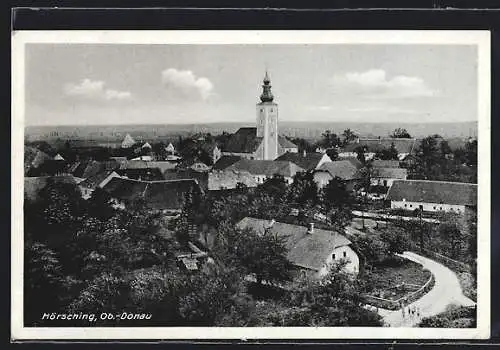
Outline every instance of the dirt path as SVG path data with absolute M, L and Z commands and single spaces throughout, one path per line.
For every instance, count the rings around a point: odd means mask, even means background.
M 409 305 L 409 307 L 415 307 L 420 310 L 420 317 L 415 316 L 410 317 L 406 311 L 404 317 L 401 310 L 394 311 L 382 309 L 378 311 L 386 323 L 392 327 L 412 327 L 419 323 L 422 318 L 436 315 L 446 310 L 447 306 L 454 304 L 460 306 L 471 306 L 475 304 L 472 300 L 464 296 L 461 289 L 458 278 L 454 272 L 438 262 L 411 252 L 404 252 L 400 256 L 418 263 L 433 273 L 435 280 L 435 285 L 430 291 L 421 298 Z

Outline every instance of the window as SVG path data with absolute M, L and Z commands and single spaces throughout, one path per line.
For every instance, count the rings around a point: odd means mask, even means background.
M 265 110 L 262 108 L 261 107 L 260 112 L 263 112 Z
M 343 254 L 344 259 L 347 255 L 345 250 L 343 253 Z
M 332 259 L 335 260 L 336 258 L 335 252 L 333 255 L 332 253 Z
M 410 208 L 412 208 L 412 204 L 410 204 Z
M 442 210 L 442 207 L 440 207 L 440 210 Z
M 273 112 L 273 108 L 272 107 L 270 111 Z
M 407 204 L 405 204 L 404 206 L 406 209 L 407 205 Z
M 423 210 L 423 205 L 419 205 L 419 209 L 422 210 Z
M 436 206 L 434 206 L 433 208 L 435 211 L 436 207 Z

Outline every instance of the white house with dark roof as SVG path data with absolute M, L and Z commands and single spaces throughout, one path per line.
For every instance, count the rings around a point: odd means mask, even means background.
M 312 170 L 320 168 L 323 164 L 332 161 L 330 157 L 326 153 L 310 152 L 308 153 L 305 151 L 301 153 L 289 152 L 285 153 L 277 158 L 276 157 L 276 161 L 290 161 L 296 164 L 302 168 L 308 170 Z
M 274 97 L 271 91 L 270 79 L 266 71 L 262 87 L 263 91 L 260 97 L 260 102 L 256 104 L 257 119 L 257 123 L 256 127 L 247 127 L 241 128 L 231 136 L 221 153 L 223 155 L 239 156 L 243 158 L 261 160 L 273 160 L 287 152 L 294 153 L 298 152 L 298 147 L 286 138 L 278 134 L 278 104 L 274 101 Z
M 416 139 L 406 138 L 357 138 L 355 142 L 347 145 L 340 150 L 338 154 L 339 158 L 346 158 L 355 157 L 358 155 L 355 151 L 358 147 L 362 147 L 364 150 L 365 159 L 372 159 L 377 152 L 390 148 L 393 143 L 398 153 L 398 159 L 402 160 L 407 156 L 415 153 L 418 147 L 418 143 Z
M 226 168 L 227 171 L 242 171 L 250 173 L 254 177 L 257 184 L 263 183 L 266 179 L 274 176 L 275 175 L 281 175 L 289 185 L 291 184 L 296 173 L 306 171 L 294 163 L 287 161 L 257 160 L 242 159 Z
M 379 186 L 390 187 L 394 181 L 399 180 L 407 180 L 407 169 L 403 168 L 392 168 L 388 167 L 388 168 L 382 167 L 384 168 L 373 168 L 371 173 L 370 182 L 372 186 Z
M 396 180 L 389 189 L 386 198 L 391 204 L 391 209 L 399 209 L 412 210 L 419 209 L 429 212 L 437 212 L 441 211 L 446 212 L 464 213 L 467 208 L 475 208 L 477 205 L 477 184 L 440 181 L 416 180 Z
M 359 258 L 357 254 L 351 247 L 351 241 L 337 232 L 314 228 L 312 223 L 309 228 L 302 226 L 254 218 L 250 217 L 246 217 L 236 225 L 241 229 L 249 228 L 254 230 L 259 234 L 275 234 L 286 239 L 285 244 L 288 251 L 287 257 L 290 262 L 303 271 L 312 273 L 317 278 L 323 277 L 329 272 L 330 268 L 334 262 L 346 261 L 345 270 L 352 273 L 359 273 Z

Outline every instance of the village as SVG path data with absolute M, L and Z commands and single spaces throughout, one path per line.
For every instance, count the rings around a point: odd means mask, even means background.
M 475 327 L 477 235 L 477 137 L 446 139 L 436 134 L 417 139 L 395 124 L 393 134 L 366 137 L 353 130 L 325 130 L 321 138 L 314 141 L 280 134 L 277 105 L 267 71 L 256 107 L 256 127 L 244 127 L 231 134 L 198 133 L 159 141 L 129 132 L 111 145 L 89 140 L 61 139 L 26 142 L 24 154 L 25 231 L 26 256 L 32 260 L 26 295 L 31 297 L 41 290 L 51 291 L 52 298 L 44 303 L 35 300 L 27 309 L 27 320 L 36 325 L 45 325 L 38 316 L 47 305 L 69 312 L 107 308 L 152 313 L 151 325 L 266 326 L 304 326 Z M 45 261 L 50 281 L 38 282 L 37 262 Z M 64 289 L 65 298 L 58 298 Z

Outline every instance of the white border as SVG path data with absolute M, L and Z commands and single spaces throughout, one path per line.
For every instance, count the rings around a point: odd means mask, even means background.
M 142 31 L 20 31 L 12 33 L 12 138 L 11 153 L 12 184 L 11 287 L 11 340 L 91 339 L 241 339 L 456 339 L 487 339 L 490 335 L 490 120 L 490 31 L 275 31 Z M 25 62 L 24 49 L 26 43 L 173 44 L 405 44 L 478 45 L 478 162 L 478 184 L 478 320 L 476 329 L 450 329 L 350 327 L 276 327 L 235 328 L 200 327 L 104 328 L 85 327 L 77 328 L 23 328 L 23 177 L 24 103 Z

